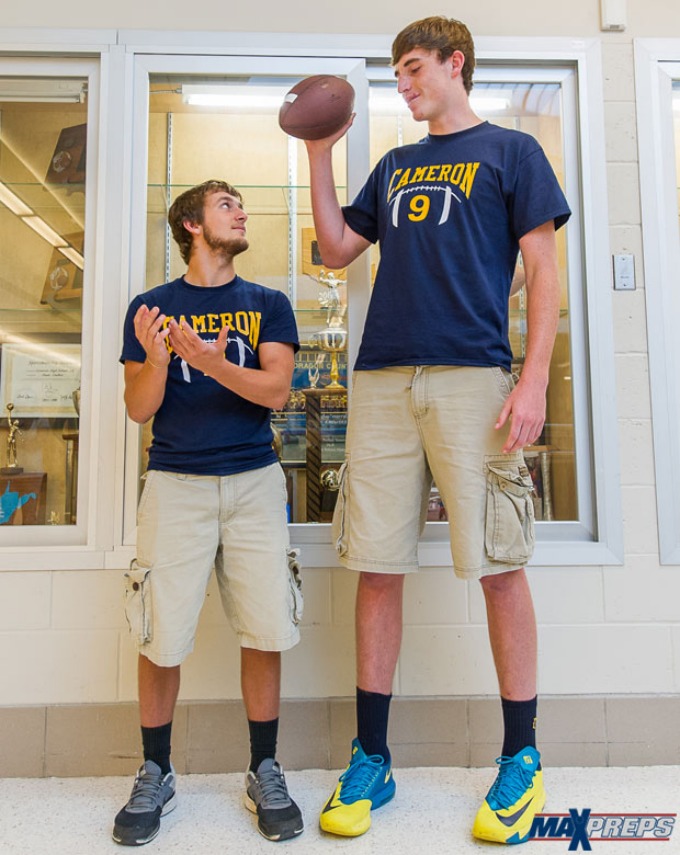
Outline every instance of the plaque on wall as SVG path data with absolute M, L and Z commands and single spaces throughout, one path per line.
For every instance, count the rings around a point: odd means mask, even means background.
M 40 303 L 45 304 L 73 299 L 82 297 L 83 281 L 83 271 L 72 261 L 55 248 L 52 253 L 49 263 Z M 64 235 L 64 239 L 75 249 L 82 254 L 84 234 L 81 232 L 76 234 Z
M 85 179 L 86 145 L 87 124 L 82 124 L 62 129 L 60 133 L 48 170 L 45 180 L 47 184 L 72 184 L 83 183 Z
M 0 368 L 0 400 L 4 408 L 9 401 L 14 404 L 12 416 L 22 418 L 78 418 L 72 394 L 80 385 L 80 369 L 81 361 L 79 344 L 45 343 L 41 344 L 6 344 L 2 345 Z
M 311 227 L 306 227 L 302 229 L 302 272 L 312 276 L 314 278 L 318 279 L 322 271 L 333 272 L 340 280 L 346 280 L 346 276 L 347 268 L 337 269 L 332 270 L 324 265 L 319 250 L 315 229 Z

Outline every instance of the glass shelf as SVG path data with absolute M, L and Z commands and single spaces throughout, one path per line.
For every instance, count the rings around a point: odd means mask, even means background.
M 53 209 L 62 210 L 84 217 L 85 201 L 85 183 L 79 183 L 15 182 L 3 181 L 4 186 L 10 190 L 22 201 L 36 212 L 44 211 Z
M 239 185 L 237 188 L 243 197 L 246 210 L 249 215 L 276 215 L 289 216 L 291 212 L 291 196 L 293 196 L 293 210 L 296 215 L 311 215 L 310 189 L 308 185 Z M 190 184 L 159 184 L 149 183 L 147 187 L 147 212 L 167 215 L 172 200 L 182 192 L 194 186 Z M 343 197 L 347 187 L 337 185 L 338 193 Z
M 24 337 L 41 334 L 41 339 L 45 333 L 74 334 L 80 340 L 82 308 L 79 300 L 52 304 L 47 304 L 36 308 L 16 309 L 0 308 L 0 343 L 12 335 L 20 335 Z

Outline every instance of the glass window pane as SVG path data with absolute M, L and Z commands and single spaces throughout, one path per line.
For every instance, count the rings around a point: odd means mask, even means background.
M 316 243 L 311 212 L 307 159 L 303 143 L 289 138 L 278 127 L 278 112 L 286 92 L 301 78 L 281 78 L 152 74 L 150 78 L 146 280 L 147 289 L 181 276 L 186 268 L 166 223 L 170 203 L 183 191 L 211 178 L 227 181 L 240 191 L 249 217 L 247 225 L 249 249 L 235 260 L 236 272 L 243 278 L 283 292 L 289 297 L 296 315 L 300 339 L 290 397 L 284 409 L 273 414 L 274 437 L 287 478 L 290 522 L 325 522 L 330 520 L 337 493 L 336 474 L 344 455 L 347 401 L 347 305 L 346 270 L 332 271 L 324 267 Z M 346 150 L 344 142 L 335 147 L 336 179 L 344 185 Z M 143 427 L 142 450 L 150 447 L 152 426 Z M 345 186 L 338 186 L 341 202 L 345 202 Z M 143 451 L 140 469 L 146 469 L 147 458 Z
M 537 443 L 524 452 L 535 483 L 535 507 L 537 520 L 578 520 L 576 484 L 573 401 L 571 379 L 570 323 L 565 229 L 557 231 L 561 293 L 560 322 L 550 370 L 550 381 L 547 396 L 547 419 L 543 434 Z M 475 82 L 470 100 L 473 110 L 482 118 L 498 125 L 526 132 L 534 136 L 542 146 L 560 182 L 564 188 L 564 164 L 561 87 L 556 83 Z M 370 119 L 371 161 L 372 167 L 384 153 L 395 146 L 417 142 L 427 134 L 427 124 L 413 120 L 393 81 L 381 79 L 371 82 L 369 99 Z M 519 290 L 510 299 L 509 337 L 514 357 L 513 369 L 520 375 L 525 354 L 526 336 L 526 300 L 524 292 L 522 262 L 519 256 L 514 284 Z M 427 518 L 433 521 L 446 519 L 446 512 L 434 485 Z M 374 275 L 379 257 L 379 250 L 374 246 L 371 266 Z M 384 72 L 374 75 L 385 78 Z
M 0 525 L 54 524 L 69 525 L 76 523 L 79 401 L 85 206 L 85 166 L 87 125 L 86 80 L 78 79 L 0 77 L 0 230 L 3 236 L 0 254 Z

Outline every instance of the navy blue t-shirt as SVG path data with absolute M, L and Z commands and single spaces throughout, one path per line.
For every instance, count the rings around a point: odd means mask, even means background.
M 571 214 L 551 166 L 537 141 L 530 135 L 485 123 L 448 135 L 429 135 L 418 144 L 402 146 L 385 154 L 352 204 L 342 209 L 348 227 L 371 242 L 380 241 L 381 256 L 355 369 L 361 370 L 400 365 L 453 365 L 500 366 L 510 370 L 512 357 L 508 336 L 508 297 L 519 249 L 519 238 L 551 219 L 559 229 Z
M 149 455 L 149 468 L 188 474 L 225 475 L 260 468 L 275 462 L 277 458 L 271 444 L 270 409 L 247 400 L 190 366 L 171 350 L 164 400 L 153 418 L 153 440 Z M 225 325 L 229 330 L 225 357 L 239 366 L 259 369 L 258 346 L 265 342 L 291 343 L 298 351 L 298 335 L 292 307 L 286 296 L 280 292 L 236 277 L 230 283 L 216 287 L 200 287 L 189 284 L 182 278 L 158 287 L 136 297 L 129 306 L 124 325 L 124 343 L 120 361 L 144 362 L 147 355 L 135 335 L 133 320 L 140 305 L 158 306 L 167 319 L 189 324 L 205 341 L 214 341 Z

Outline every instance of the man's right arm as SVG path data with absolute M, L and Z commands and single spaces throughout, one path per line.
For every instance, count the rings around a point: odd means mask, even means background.
M 343 129 L 333 136 L 322 140 L 305 142 L 309 159 L 312 209 L 317 240 L 321 257 L 325 266 L 332 269 L 339 269 L 348 265 L 370 246 L 370 242 L 355 232 L 347 225 L 338 200 L 333 173 L 332 158 L 332 147 L 347 131 L 351 124 L 351 120 Z
M 125 391 L 124 398 L 128 414 L 133 421 L 142 424 L 150 420 L 160 407 L 164 397 L 170 356 L 164 340 L 168 337 L 168 330 L 162 328 L 165 318 L 156 306 L 150 309 L 143 304 L 135 314 L 134 321 L 135 336 L 144 348 L 147 360 L 143 363 L 130 360 L 125 361 Z
M 155 366 L 147 360 L 143 363 L 126 361 L 124 369 L 125 389 L 124 399 L 129 417 L 136 423 L 143 424 L 149 421 L 155 415 L 164 398 L 167 375 L 167 366 Z

